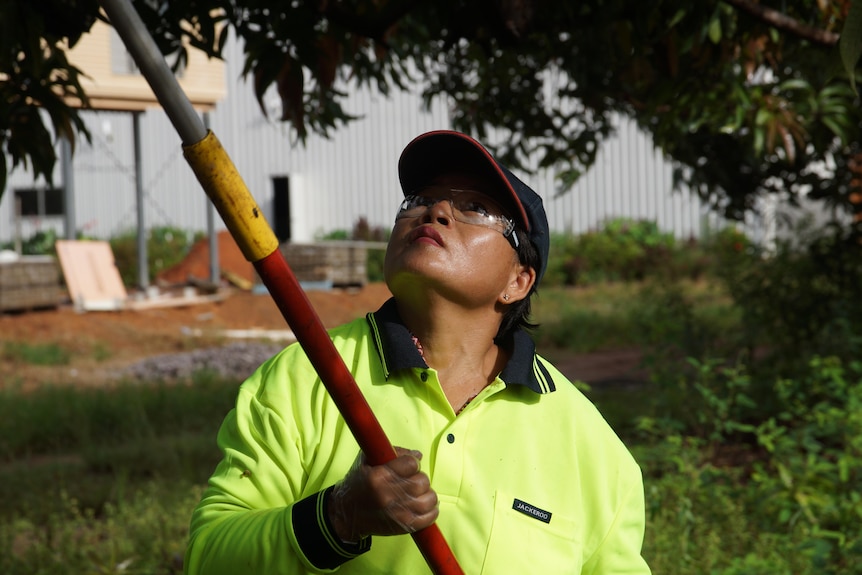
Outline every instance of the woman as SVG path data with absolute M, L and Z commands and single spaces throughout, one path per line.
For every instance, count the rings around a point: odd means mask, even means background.
M 458 132 L 438 131 L 420 135 L 405 148 L 398 166 L 405 197 L 398 210 L 385 261 L 385 278 L 393 296 L 379 311 L 330 332 L 334 343 L 392 442 L 408 447 L 386 465 L 369 466 L 301 349 L 292 345 L 266 363 L 242 385 L 235 409 L 228 415 L 218 437 L 224 456 L 193 516 L 185 567 L 188 574 L 249 573 L 420 573 L 429 571 L 408 534 L 436 522 L 465 573 L 650 573 L 640 554 L 644 525 L 643 487 L 639 469 L 629 453 L 592 405 L 562 374 L 537 354 L 528 334 L 530 299 L 548 264 L 548 223 L 540 197 L 500 164 L 476 140 Z

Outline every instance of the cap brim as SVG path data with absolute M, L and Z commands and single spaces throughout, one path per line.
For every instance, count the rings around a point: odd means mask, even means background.
M 490 186 L 486 193 L 500 193 L 504 195 L 497 198 L 503 205 L 515 207 L 516 211 L 515 216 L 525 231 L 530 231 L 531 226 L 527 213 L 511 183 L 502 168 L 484 147 L 478 142 L 466 135 L 455 131 L 441 130 L 426 133 L 417 137 L 406 146 L 399 161 L 399 178 L 405 195 L 427 184 L 440 175 L 453 173 L 468 174 L 498 186 Z

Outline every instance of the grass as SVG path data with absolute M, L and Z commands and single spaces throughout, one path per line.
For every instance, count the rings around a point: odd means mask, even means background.
M 153 481 L 139 489 L 130 489 L 121 496 L 117 504 L 106 504 L 98 514 L 87 508 L 78 500 L 61 491 L 55 500 L 55 510 L 48 516 L 37 521 L 26 515 L 0 522 L 0 568 L 5 575 L 52 575 L 94 573 L 180 573 L 188 524 L 188 512 L 200 497 L 201 487 L 184 484 Z
M 4 359 L 35 365 L 50 366 L 66 365 L 70 363 L 71 352 L 59 344 L 55 343 L 39 343 L 35 344 L 31 343 L 15 341 L 5 343 L 1 354 Z
M 537 333 L 537 344 L 540 348 L 563 349 L 569 352 L 584 353 L 605 349 L 656 345 L 674 338 L 686 338 L 687 334 L 678 333 L 679 329 L 689 326 L 704 331 L 704 335 L 732 333 L 739 324 L 739 316 L 727 294 L 715 285 L 701 282 L 683 282 L 670 284 L 652 283 L 620 283 L 578 288 L 549 288 L 541 291 L 533 306 L 533 319 L 542 326 Z
M 56 509 L 58 490 L 63 489 L 87 507 L 101 510 L 106 504 L 114 502 L 119 480 L 135 488 L 161 477 L 192 484 L 204 481 L 218 460 L 215 437 L 220 422 L 233 404 L 238 382 L 200 377 L 189 385 L 145 384 L 124 384 L 109 388 L 76 388 L 64 386 L 45 386 L 27 393 L 4 391 L 0 404 L 0 515 L 25 512 L 44 518 Z

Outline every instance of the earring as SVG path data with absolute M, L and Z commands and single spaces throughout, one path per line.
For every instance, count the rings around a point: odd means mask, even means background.
M 508 294 L 504 294 L 503 297 L 504 300 L 507 301 L 509 300 L 509 296 Z

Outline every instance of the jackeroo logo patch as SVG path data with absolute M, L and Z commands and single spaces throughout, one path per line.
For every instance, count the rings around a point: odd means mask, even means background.
M 552 513 L 541 509 L 540 509 L 516 498 L 513 503 L 513 509 L 534 518 L 546 523 L 550 523 Z

